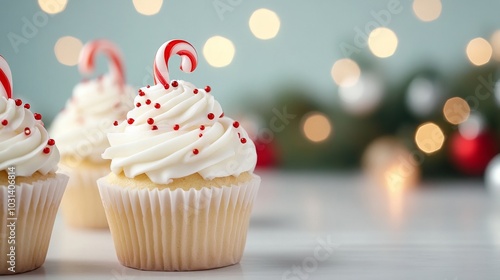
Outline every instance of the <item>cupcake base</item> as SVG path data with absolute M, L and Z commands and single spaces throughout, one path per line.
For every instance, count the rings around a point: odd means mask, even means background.
M 85 161 L 80 162 L 77 166 L 70 167 L 62 160 L 60 166 L 61 171 L 70 177 L 67 188 L 62 200 L 61 205 L 63 217 L 66 224 L 72 227 L 80 228 L 99 229 L 108 229 L 108 224 L 97 185 L 96 180 L 110 173 L 109 166 L 109 162 L 101 164 L 96 164 Z
M 106 177 L 99 179 L 98 183 L 119 261 L 123 266 L 144 270 L 179 271 L 212 269 L 238 263 L 242 256 L 245 245 L 248 226 L 253 203 L 259 187 L 260 177 L 251 174 L 250 180 L 233 185 L 218 187 L 205 187 L 200 189 L 132 188 L 110 184 Z
M 0 274 L 14 274 L 21 273 L 33 270 L 39 267 L 44 263 L 48 249 L 53 226 L 58 208 L 68 180 L 68 176 L 61 174 L 55 174 L 43 176 L 37 173 L 33 178 L 16 178 L 15 191 L 15 213 L 11 212 L 8 202 L 9 197 L 13 194 L 7 185 L 2 184 L 8 180 L 1 180 L 0 191 L 0 200 L 2 203 L 0 207 L 0 220 L 4 223 L 0 228 Z

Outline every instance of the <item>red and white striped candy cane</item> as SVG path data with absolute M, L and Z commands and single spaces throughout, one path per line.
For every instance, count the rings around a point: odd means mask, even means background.
M 111 74 L 115 77 L 117 82 L 122 86 L 125 85 L 125 77 L 124 68 L 120 51 L 115 44 L 107 40 L 101 39 L 98 40 L 90 41 L 83 47 L 80 53 L 79 60 L 79 68 L 81 73 L 89 74 L 92 73 L 95 67 L 95 58 L 99 52 L 105 53 L 109 57 L 110 61 L 110 70 Z
M 12 82 L 12 76 L 10 68 L 6 60 L 0 55 L 0 85 L 1 83 L 0 92 L 0 96 L 4 96 L 7 98 L 12 98 L 13 85 Z
M 154 73 L 154 80 L 155 84 L 160 83 L 163 85 L 167 85 L 169 81 L 169 77 L 168 64 L 170 57 L 174 54 L 181 56 L 181 64 L 180 69 L 186 73 L 194 71 L 197 66 L 197 54 L 195 48 L 191 44 L 186 41 L 177 39 L 169 41 L 163 44 L 158 50 L 155 57 L 153 69 Z

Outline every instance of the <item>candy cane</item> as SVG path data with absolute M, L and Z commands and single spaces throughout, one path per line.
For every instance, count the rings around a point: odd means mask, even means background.
M 109 41 L 101 39 L 102 40 L 95 40 L 88 43 L 83 47 L 80 53 L 79 62 L 79 66 L 80 72 L 88 74 L 92 73 L 95 67 L 95 58 L 98 52 L 103 52 L 109 57 L 110 61 L 110 70 L 111 74 L 115 77 L 118 83 L 123 86 L 125 83 L 125 74 L 120 52 L 116 45 Z
M 197 55 L 196 51 L 192 45 L 186 41 L 182 40 L 172 40 L 163 44 L 158 50 L 155 57 L 153 70 L 154 72 L 154 80 L 155 84 L 160 83 L 163 85 L 167 85 L 169 81 L 169 77 L 168 64 L 170 57 L 174 54 L 181 56 L 181 62 L 180 69 L 185 73 L 192 72 L 196 69 L 197 65 Z
M 7 98 L 12 98 L 12 92 L 13 88 L 12 81 L 12 76 L 10 68 L 6 60 L 0 55 L 0 85 L 1 83 L 0 91 L 0 95 L 2 95 L 6 97 Z

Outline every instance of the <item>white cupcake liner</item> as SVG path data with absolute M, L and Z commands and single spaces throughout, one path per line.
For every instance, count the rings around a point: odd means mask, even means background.
M 62 174 L 56 174 L 56 176 L 41 180 L 36 181 L 31 184 L 23 183 L 16 185 L 15 192 L 16 196 L 15 211 L 17 218 L 15 222 L 15 273 L 7 269 L 12 266 L 7 263 L 11 244 L 8 244 L 9 236 L 11 232 L 7 224 L 14 221 L 7 219 L 10 218 L 7 201 L 9 193 L 7 185 L 0 185 L 0 221 L 2 221 L 2 225 L 0 225 L 0 274 L 10 274 L 26 272 L 40 267 L 45 261 L 54 222 L 59 205 L 69 178 Z
M 61 208 L 65 223 L 73 227 L 86 228 L 107 229 L 108 225 L 97 184 L 97 180 L 110 172 L 109 168 L 70 168 L 62 164 L 59 170 L 70 177 L 66 190 L 61 203 Z
M 260 177 L 254 175 L 251 181 L 236 185 L 217 187 L 205 187 L 199 190 L 191 189 L 187 191 L 182 189 L 139 189 L 122 186 L 111 185 L 103 178 L 98 180 L 99 188 L 115 245 L 117 256 L 122 265 L 138 269 L 147 270 L 179 271 L 208 269 L 226 266 L 240 262 L 243 253 L 252 205 L 257 193 L 260 182 Z

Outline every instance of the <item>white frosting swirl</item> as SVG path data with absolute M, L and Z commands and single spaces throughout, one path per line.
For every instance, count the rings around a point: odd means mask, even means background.
M 121 120 L 125 118 L 126 114 L 133 106 L 133 100 L 135 93 L 132 87 L 128 86 L 121 88 L 109 74 L 98 79 L 86 81 L 75 86 L 72 98 L 67 101 L 65 109 L 58 114 L 51 126 L 51 134 L 57 142 L 62 156 L 76 162 L 80 160 L 89 160 L 93 162 L 103 162 L 101 155 L 109 145 L 106 135 L 115 120 Z
M 136 107 L 127 114 L 127 119 L 116 127 L 116 131 L 108 134 L 108 138 L 111 146 L 103 153 L 103 158 L 112 160 L 110 169 L 116 174 L 124 173 L 126 177 L 131 178 L 145 173 L 152 182 L 159 184 L 167 184 L 176 178 L 181 178 L 198 172 L 204 179 L 209 180 L 217 177 L 236 176 L 244 172 L 253 172 L 257 158 L 254 143 L 250 140 L 246 131 L 236 122 L 230 118 L 224 116 L 220 105 L 211 94 L 202 89 L 196 89 L 194 85 L 183 81 L 173 81 L 178 83 L 177 87 L 171 86 L 167 90 L 160 84 L 147 88 L 142 88 L 143 96 L 139 94 L 135 99 L 134 103 L 140 103 L 140 107 Z
M 16 175 L 26 177 L 31 176 L 37 171 L 42 174 L 52 173 L 57 171 L 57 167 L 60 157 L 57 147 L 49 144 L 49 136 L 41 120 L 36 120 L 33 113 L 23 105 L 17 106 L 14 99 L 7 99 L 4 97 L 0 97 L 0 171 L 4 171 L 11 167 L 15 167 L 15 171 Z

